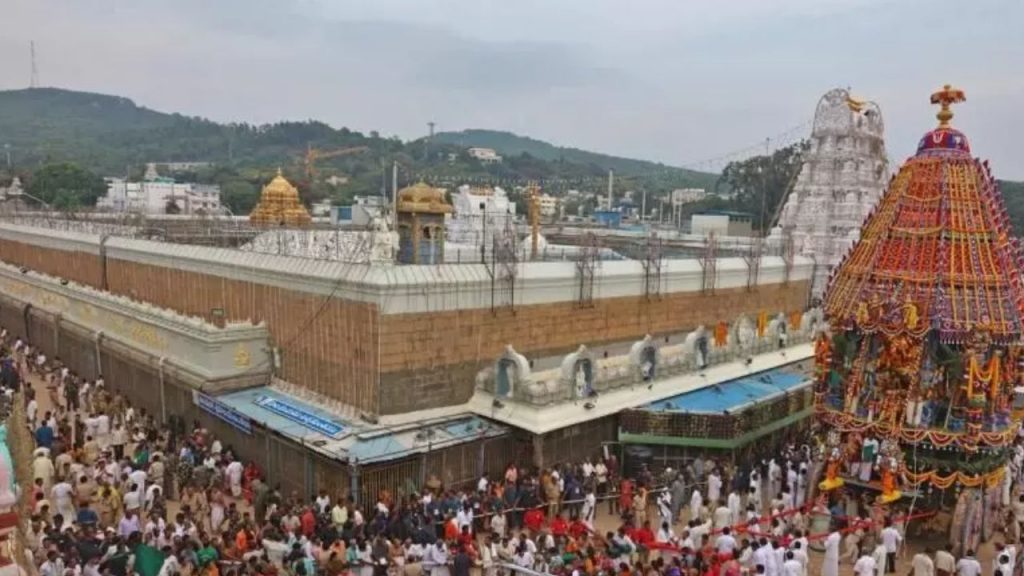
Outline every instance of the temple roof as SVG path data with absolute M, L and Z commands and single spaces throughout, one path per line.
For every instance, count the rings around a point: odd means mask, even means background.
M 304 226 L 310 223 L 311 217 L 299 198 L 298 191 L 282 174 L 279 168 L 276 175 L 263 189 L 260 200 L 250 215 L 250 221 L 256 224 L 264 224 L 294 226 Z
M 974 329 L 985 329 L 997 340 L 1006 341 L 1020 337 L 1022 330 L 1021 262 L 1018 241 L 1013 238 L 1003 199 L 986 163 L 972 158 L 966 135 L 948 125 L 952 115 L 948 105 L 964 101 L 963 92 L 947 86 L 932 96 L 932 102 L 943 105 L 938 115 L 940 125 L 922 138 L 915 156 L 905 162 L 862 227 L 861 238 L 833 273 L 825 299 L 825 307 L 834 324 L 858 326 L 869 329 L 903 322 L 911 304 L 919 330 L 935 329 L 944 341 L 965 342 Z

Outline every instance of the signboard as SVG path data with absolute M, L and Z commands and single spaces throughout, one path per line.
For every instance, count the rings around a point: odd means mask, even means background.
M 265 396 L 261 396 L 254 401 L 257 405 L 312 430 L 331 437 L 338 437 L 345 429 L 343 425 L 319 416 L 299 407 L 281 400 Z
M 194 402 L 200 409 L 227 423 L 236 429 L 246 434 L 252 434 L 252 424 L 250 418 L 210 396 L 198 392 L 194 394 Z

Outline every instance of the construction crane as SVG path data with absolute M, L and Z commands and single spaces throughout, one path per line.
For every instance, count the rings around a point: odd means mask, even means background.
M 369 148 L 365 146 L 350 147 L 332 150 L 327 151 L 315 148 L 310 143 L 304 156 L 305 174 L 308 182 L 312 183 L 315 176 L 315 163 L 319 160 L 366 152 Z

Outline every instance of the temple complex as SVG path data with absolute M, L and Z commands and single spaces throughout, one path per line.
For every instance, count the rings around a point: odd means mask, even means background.
M 814 119 L 809 148 L 805 154 L 803 166 L 779 216 L 778 224 L 772 232 L 772 241 L 780 244 L 786 236 L 792 238 L 794 249 L 814 259 L 816 263 L 812 289 L 815 296 L 821 296 L 830 272 L 857 239 L 863 219 L 875 205 L 889 176 L 888 162 L 884 145 L 884 124 L 880 109 L 875 103 L 858 100 L 845 89 L 833 89 L 819 100 Z
M 284 178 L 279 168 L 276 175 L 262 190 L 260 200 L 249 216 L 251 223 L 260 225 L 283 226 L 293 227 L 309 225 L 311 218 L 306 208 L 300 200 L 298 191 L 288 180 Z
M 988 539 L 993 523 L 984 519 L 1000 496 L 1010 447 L 1020 428 L 1021 414 L 1014 395 L 1020 379 L 1022 321 L 1021 256 L 1018 241 L 1013 238 L 1003 200 L 986 162 L 972 158 L 967 136 L 950 126 L 952 104 L 964 101 L 964 93 L 947 85 L 930 99 L 940 106 L 939 125 L 921 138 L 915 155 L 905 162 L 862 227 L 860 239 L 832 275 L 823 301 L 831 332 L 816 343 L 818 378 L 816 417 L 827 428 L 828 464 L 821 488 L 828 491 L 852 480 L 878 488 L 883 505 L 911 493 L 930 500 L 917 506 L 956 507 L 951 538 L 962 550 L 976 549 L 979 539 Z M 877 476 L 873 462 L 880 455 Z

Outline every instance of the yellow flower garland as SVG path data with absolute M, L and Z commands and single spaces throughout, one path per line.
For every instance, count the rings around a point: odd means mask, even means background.
M 930 483 L 940 489 L 947 489 L 957 482 L 966 487 L 972 488 L 981 486 L 983 484 L 987 487 L 995 486 L 1001 481 L 1005 473 L 1005 466 L 988 473 L 979 475 L 971 475 L 960 472 L 954 472 L 945 476 L 936 470 L 932 470 L 919 473 L 915 473 L 905 470 L 904 475 L 910 485 L 918 485 L 924 483 Z

